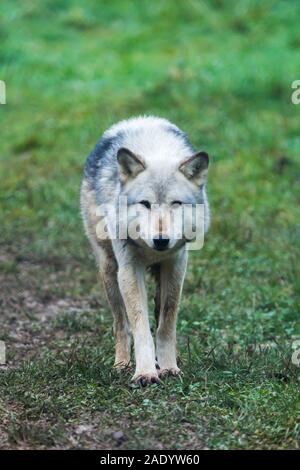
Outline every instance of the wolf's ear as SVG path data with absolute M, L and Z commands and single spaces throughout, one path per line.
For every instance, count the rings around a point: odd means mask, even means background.
M 206 176 L 209 163 L 209 157 L 207 153 L 201 151 L 190 157 L 186 160 L 180 165 L 179 169 L 186 177 L 188 179 L 192 182 L 198 185 L 203 184 Z
M 145 169 L 143 162 L 132 152 L 126 148 L 120 148 L 117 154 L 117 158 L 119 166 L 120 174 L 120 178 L 122 182 L 126 182 L 127 180 L 135 178 L 139 173 Z

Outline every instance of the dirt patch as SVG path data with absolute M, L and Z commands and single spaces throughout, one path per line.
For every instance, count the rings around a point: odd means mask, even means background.
M 0 339 L 6 343 L 6 364 L 0 366 L 0 374 L 6 374 L 19 367 L 22 363 L 40 356 L 42 352 L 50 349 L 52 342 L 65 337 L 69 333 L 55 324 L 56 319 L 64 315 L 80 317 L 82 313 L 87 314 L 99 312 L 102 307 L 99 294 L 92 293 L 88 294 L 81 289 L 82 277 L 87 275 L 81 272 L 81 267 L 74 261 L 72 265 L 55 260 L 35 259 L 24 258 L 9 250 L 0 255 Z M 26 449 L 35 448 L 35 441 L 38 448 L 57 448 L 56 442 L 57 436 L 61 435 L 61 443 L 60 448 L 75 448 L 82 447 L 86 441 L 92 440 L 97 445 L 105 446 L 105 438 L 102 432 L 96 431 L 97 425 L 73 424 L 64 429 L 55 423 L 46 420 L 28 421 L 26 417 L 26 410 L 16 409 L 18 405 L 6 401 L 5 396 L 0 401 L 0 449 Z M 96 275 L 94 281 L 91 286 L 96 284 Z
M 98 297 L 94 294 L 86 295 L 77 292 L 81 280 L 80 276 L 69 275 L 67 271 L 71 269 L 80 272 L 80 267 L 76 265 L 63 267 L 54 262 L 47 264 L 45 260 L 39 261 L 35 260 L 21 259 L 13 253 L 8 252 L 0 255 L 0 283 L 1 287 L 0 304 L 0 339 L 6 342 L 7 358 L 7 366 L 10 368 L 15 366 L 39 353 L 51 340 L 62 333 L 53 328 L 53 323 L 60 314 L 67 312 L 77 314 L 81 312 L 97 312 L 102 306 Z M 74 291 L 74 296 L 69 295 Z

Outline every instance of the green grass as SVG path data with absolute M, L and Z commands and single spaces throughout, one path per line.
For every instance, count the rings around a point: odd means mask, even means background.
M 299 106 L 291 105 L 291 83 L 299 77 L 300 7 L 297 1 L 178 1 L 88 1 L 83 4 L 70 0 L 12 2 L 5 0 L 0 4 L 0 79 L 6 82 L 7 104 L 0 107 L 1 144 L 0 163 L 0 227 L 1 265 L 0 338 L 6 342 L 9 363 L 0 372 L 0 447 L 7 448 L 235 448 L 299 448 L 299 368 L 291 363 L 292 341 L 300 335 L 299 240 L 300 199 L 299 194 L 300 163 Z M 187 131 L 194 145 L 212 155 L 208 189 L 212 212 L 212 225 L 202 250 L 191 255 L 178 324 L 179 353 L 184 376 L 180 379 L 166 379 L 162 387 L 129 388 L 130 370 L 122 376 L 113 371 L 113 342 L 110 314 L 97 285 L 96 271 L 79 215 L 79 188 L 84 160 L 103 130 L 121 118 L 144 113 L 165 116 Z M 123 438 L 116 438 L 114 432 L 123 431 Z

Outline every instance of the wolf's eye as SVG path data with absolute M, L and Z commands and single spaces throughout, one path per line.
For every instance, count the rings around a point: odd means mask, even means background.
M 150 202 L 146 200 L 143 200 L 139 202 L 139 203 L 148 209 L 152 208 L 151 207 L 151 203 Z
M 182 201 L 173 201 L 171 204 L 172 206 L 176 208 L 177 207 L 182 205 L 183 204 Z

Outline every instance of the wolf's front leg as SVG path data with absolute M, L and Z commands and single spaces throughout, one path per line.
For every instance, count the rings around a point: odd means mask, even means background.
M 129 326 L 126 314 L 125 306 L 118 286 L 117 276 L 118 268 L 116 260 L 109 241 L 102 247 L 98 246 L 95 248 L 96 254 L 99 264 L 100 275 L 102 279 L 105 292 L 113 314 L 114 322 L 115 350 L 115 369 L 121 369 L 126 367 L 130 364 L 131 346 L 131 339 Z
M 134 340 L 134 344 L 136 364 L 136 369 L 132 380 L 143 385 L 159 382 L 155 364 L 155 356 L 154 345 L 150 329 L 147 304 L 147 297 L 145 285 L 145 268 L 142 266 L 137 266 L 133 263 L 119 264 L 118 281 L 120 290 L 124 301 Z
M 161 264 L 160 271 L 160 306 L 159 319 L 156 337 L 156 351 L 158 364 L 160 368 L 159 375 L 163 376 L 168 374 L 177 375 L 181 372 L 177 365 L 176 354 L 176 329 L 177 313 L 181 296 L 182 288 L 186 270 L 187 258 L 187 253 L 184 247 L 175 257 Z

